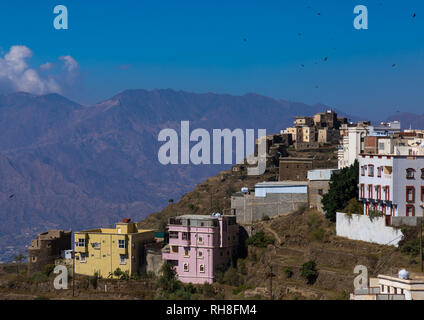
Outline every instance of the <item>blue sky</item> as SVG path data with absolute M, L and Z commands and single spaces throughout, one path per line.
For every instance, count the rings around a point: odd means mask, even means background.
M 144 1 L 140 0 L 102 1 L 98 0 L 82 1 L 28 1 L 17 0 L 0 3 L 0 58 L 4 56 L 12 46 L 21 45 L 28 47 L 34 55 L 27 62 L 35 68 L 44 63 L 54 61 L 63 56 L 72 56 L 79 64 L 79 79 L 64 94 L 80 103 L 90 104 L 108 98 L 122 90 L 138 88 L 169 88 L 194 92 L 208 92 L 238 94 L 253 92 L 277 98 L 308 103 L 324 103 L 353 114 L 382 118 L 399 110 L 423 114 L 424 88 L 424 4 L 422 0 L 394 1 L 327 0 L 267 1 Z M 69 30 L 54 30 L 53 25 L 53 7 L 59 4 L 67 5 L 69 13 Z M 369 30 L 355 30 L 353 26 L 353 8 L 358 4 L 367 5 L 369 12 Z

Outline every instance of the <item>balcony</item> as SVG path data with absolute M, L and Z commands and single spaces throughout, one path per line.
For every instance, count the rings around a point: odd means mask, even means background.
M 169 220 L 169 224 L 172 225 L 182 225 L 182 219 L 173 217 L 172 216 Z

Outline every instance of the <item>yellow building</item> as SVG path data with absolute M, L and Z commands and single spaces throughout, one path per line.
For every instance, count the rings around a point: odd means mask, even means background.
M 129 275 L 141 272 L 141 268 L 145 263 L 144 244 L 154 242 L 154 230 L 141 230 L 137 228 L 136 224 L 127 219 L 123 219 L 123 222 L 117 223 L 115 228 L 102 228 L 76 232 L 74 237 L 75 241 L 75 273 L 83 275 L 93 275 L 97 272 L 102 278 L 112 277 L 114 271 L 118 268 L 124 272 L 128 271 Z

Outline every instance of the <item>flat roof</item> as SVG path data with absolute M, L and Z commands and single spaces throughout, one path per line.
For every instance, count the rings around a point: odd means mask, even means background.
M 270 187 L 289 186 L 301 186 L 308 185 L 308 182 L 306 181 L 291 181 L 287 180 L 285 181 L 278 181 L 260 182 L 256 184 L 255 183 L 255 187 Z
M 75 234 L 86 233 L 106 234 L 119 235 L 128 235 L 144 233 L 148 232 L 152 232 L 155 230 L 151 229 L 138 229 L 137 232 L 125 233 L 119 233 L 115 230 L 117 229 L 109 228 L 100 228 L 98 229 L 94 229 L 79 231 L 75 232 Z

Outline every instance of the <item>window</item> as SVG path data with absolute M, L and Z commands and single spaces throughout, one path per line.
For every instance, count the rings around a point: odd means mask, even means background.
M 80 258 L 80 263 L 86 263 L 87 254 L 83 253 L 80 254 L 81 260 Z
M 374 165 L 369 165 L 368 168 L 368 176 L 370 177 L 374 177 Z
M 368 186 L 368 198 L 371 199 L 373 198 L 373 185 L 371 184 L 369 185 Z
M 424 188 L 422 185 L 421 188 L 421 201 L 424 202 Z
M 381 200 L 381 186 L 379 185 L 377 186 L 376 187 L 376 196 L 377 200 Z
M 390 186 L 386 186 L 385 189 L 385 201 L 390 201 Z
M 406 189 L 406 201 L 409 202 L 415 202 L 415 188 L 412 186 L 407 186 Z
M 120 263 L 121 265 L 125 265 L 127 262 L 126 263 L 127 259 L 127 255 L 122 255 L 121 253 L 120 258 Z
M 127 247 L 127 241 L 125 240 L 118 240 L 118 248 L 121 249 L 126 249 Z
M 182 235 L 182 240 L 190 240 L 190 233 L 188 232 L 183 232 Z
M 198 258 L 203 258 L 203 251 L 199 250 L 198 253 Z
M 170 231 L 169 234 L 169 238 L 173 239 L 177 239 L 179 238 L 178 233 L 179 232 L 174 231 Z
M 188 272 L 189 270 L 189 264 L 188 263 L 184 263 L 183 268 L 184 272 Z
M 384 174 L 389 175 L 393 174 L 392 173 L 392 166 L 384 166 Z M 388 158 L 389 160 L 389 157 Z
M 91 244 L 94 249 L 100 249 L 100 243 L 96 242 Z
M 421 179 L 424 179 L 424 169 L 421 169 Z
M 189 248 L 184 248 L 184 255 L 185 257 L 189 257 L 189 250 L 190 252 Z
M 198 241 L 199 244 L 203 244 L 203 236 L 199 236 Z
M 180 247 L 176 246 L 171 246 L 172 253 L 178 253 L 179 250 L 177 249 Z
M 362 184 L 360 186 L 360 198 L 362 198 L 362 200 L 365 196 L 365 186 L 366 185 Z
M 323 189 L 318 189 L 318 193 L 319 195 L 323 195 Z
M 86 239 L 78 239 L 78 243 L 77 246 L 80 247 L 85 247 L 87 246 L 87 242 Z
M 377 177 L 381 177 L 382 169 L 383 169 L 381 166 L 377 168 Z
M 206 272 L 205 271 L 205 267 L 202 263 L 199 267 L 199 271 L 202 273 Z
M 406 216 L 415 216 L 415 209 L 414 205 L 406 205 Z
M 365 176 L 365 167 L 363 166 L 361 166 L 361 176 Z
M 406 178 L 409 179 L 414 179 L 414 176 L 415 170 L 411 168 L 407 168 L 409 169 L 406 169 Z

